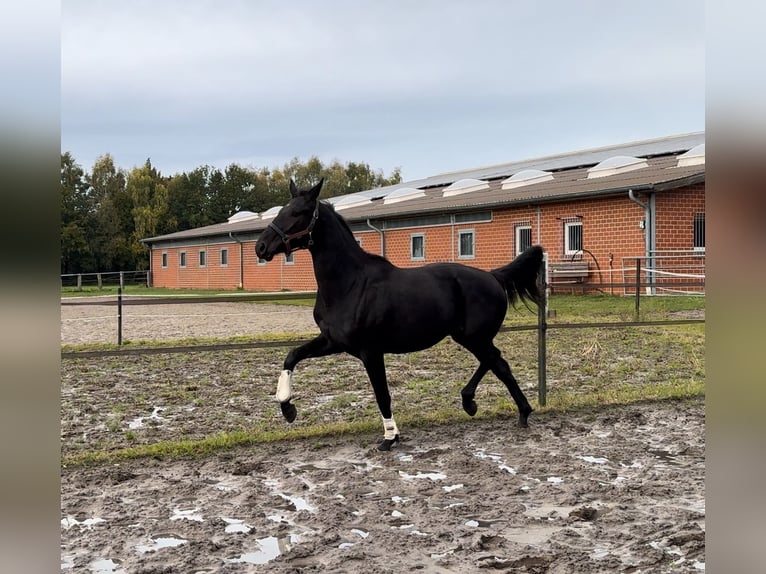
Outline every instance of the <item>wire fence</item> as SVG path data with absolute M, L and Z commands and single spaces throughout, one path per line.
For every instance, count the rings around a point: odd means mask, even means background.
M 81 289 L 89 287 L 93 287 L 102 288 L 108 286 L 117 286 L 123 288 L 127 285 L 136 285 L 149 286 L 149 271 L 129 271 L 107 272 L 85 273 L 61 274 L 61 288 L 74 288 Z
M 624 289 L 624 293 L 635 297 L 635 313 L 632 321 L 619 321 L 564 323 L 549 323 L 548 319 L 553 312 L 548 309 L 548 298 L 554 284 L 549 283 L 550 270 L 545 260 L 540 271 L 540 278 L 545 298 L 538 307 L 537 324 L 502 327 L 501 331 L 538 331 L 538 401 L 540 405 L 546 405 L 547 387 L 547 334 L 549 329 L 620 328 L 649 327 L 705 323 L 705 318 L 695 318 L 644 321 L 640 320 L 640 304 L 641 298 L 671 291 L 665 278 L 672 278 L 674 287 L 692 290 L 683 292 L 704 295 L 704 273 L 683 273 L 645 267 L 645 258 L 636 257 L 634 261 L 632 276 L 624 272 L 623 276 L 632 280 L 618 283 L 607 284 L 608 287 Z M 213 296 L 169 296 L 124 298 L 120 287 L 116 296 L 87 300 L 72 298 L 62 298 L 61 305 L 113 305 L 117 307 L 117 348 L 110 349 L 62 352 L 61 359 L 68 359 L 165 353 L 189 353 L 207 351 L 283 347 L 294 347 L 306 343 L 308 338 L 274 341 L 235 342 L 208 344 L 122 347 L 122 331 L 123 305 L 154 305 L 188 303 L 242 302 L 271 301 L 304 298 L 314 293 L 250 293 Z M 598 286 L 601 291 L 605 284 L 584 282 L 578 285 L 584 290 Z

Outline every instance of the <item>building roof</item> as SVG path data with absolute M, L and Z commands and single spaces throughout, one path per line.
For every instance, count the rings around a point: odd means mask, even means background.
M 349 222 L 403 217 L 417 214 L 442 213 L 528 204 L 613 194 L 632 189 L 636 192 L 647 190 L 661 191 L 704 181 L 705 163 L 678 166 L 678 155 L 704 143 L 705 132 L 695 133 L 611 146 L 513 162 L 476 169 L 457 171 L 353 194 L 369 201 L 356 202 L 348 195 L 330 199 Z M 256 232 L 266 229 L 270 219 L 250 218 L 239 221 L 235 218 L 231 221 L 141 240 L 148 244 L 215 236 L 222 236 Z M 603 177 L 589 177 L 589 168 L 616 156 L 626 156 L 646 159 L 645 167 L 635 166 L 625 171 L 618 169 Z M 538 170 L 552 172 L 553 178 L 534 179 L 530 184 L 503 190 L 503 180 L 523 170 Z M 461 180 L 482 180 L 490 183 L 487 188 L 454 195 L 442 196 L 444 188 Z M 402 187 L 423 190 L 423 195 L 411 194 L 411 199 L 386 202 L 383 198 Z M 341 207 L 346 202 L 350 207 Z

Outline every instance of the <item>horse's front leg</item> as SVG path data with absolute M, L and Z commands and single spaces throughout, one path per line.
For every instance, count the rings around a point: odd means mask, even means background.
M 379 410 L 383 419 L 384 433 L 384 439 L 378 446 L 378 450 L 385 451 L 390 450 L 392 445 L 399 441 L 399 431 L 395 421 L 392 415 L 391 404 L 391 398 L 388 387 L 386 376 L 384 359 L 383 354 L 367 354 L 361 357 L 374 391 Z
M 308 342 L 291 350 L 285 359 L 283 366 L 283 370 L 279 378 L 277 386 L 276 397 L 279 403 L 283 415 L 288 422 L 293 422 L 297 415 L 297 411 L 295 407 L 291 402 L 292 394 L 292 377 L 295 366 L 304 359 L 324 356 L 337 353 L 341 351 L 328 338 L 321 334 Z

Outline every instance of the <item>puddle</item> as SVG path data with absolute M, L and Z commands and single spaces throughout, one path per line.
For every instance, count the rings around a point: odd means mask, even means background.
M 96 574 L 125 574 L 126 572 L 121 566 L 121 562 L 110 559 L 98 559 L 91 562 L 89 566 L 90 571 Z
M 200 513 L 200 509 L 196 507 L 192 509 L 184 510 L 177 508 L 173 509 L 173 514 L 170 518 L 171 521 L 180 520 L 186 520 L 198 522 L 203 522 L 204 520 Z
M 128 423 L 128 428 L 132 430 L 143 428 L 144 424 L 144 420 L 148 419 L 153 420 L 160 421 L 164 420 L 163 417 L 159 416 L 160 412 L 166 409 L 163 407 L 154 407 L 153 412 L 147 417 L 138 417 L 134 419 Z
M 678 457 L 678 454 L 662 449 L 649 449 L 649 453 L 666 465 L 677 466 L 682 464 Z
M 606 464 L 608 461 L 608 459 L 602 457 L 584 456 L 579 456 L 580 459 L 586 461 L 584 462 L 588 462 L 596 464 Z
M 74 526 L 78 526 L 85 527 L 90 530 L 93 526 L 97 524 L 107 522 L 103 519 L 98 517 L 90 518 L 86 519 L 82 521 L 78 521 L 75 517 L 69 515 L 61 520 L 61 527 L 67 530 Z
M 466 526 L 480 528 L 487 528 L 491 527 L 495 524 L 503 521 L 500 520 L 485 520 L 481 519 L 474 517 L 464 523 Z
M 516 470 L 512 467 L 508 466 L 506 462 L 502 458 L 502 456 L 496 453 L 486 453 L 483 449 L 479 449 L 473 453 L 473 456 L 482 460 L 489 460 L 498 463 L 498 468 L 511 474 L 516 474 Z
M 151 537 L 153 544 L 145 545 L 141 544 L 134 546 L 138 553 L 143 554 L 166 548 L 170 548 L 189 543 L 188 540 L 176 536 L 172 534 L 164 534 L 162 535 L 158 535 Z
M 315 508 L 307 502 L 305 498 L 290 495 L 280 492 L 281 486 L 279 482 L 272 479 L 264 480 L 264 484 L 273 490 L 275 495 L 276 496 L 281 498 L 288 504 L 280 506 L 276 508 L 283 510 L 298 511 L 305 510 L 309 512 L 315 512 Z
M 410 462 L 414 460 L 414 459 L 413 455 L 405 454 L 401 454 L 399 455 L 398 456 L 398 460 L 404 462 Z
M 406 480 L 417 479 L 429 479 L 433 481 L 443 480 L 446 479 L 446 475 L 442 473 L 435 472 L 431 473 L 425 473 L 419 472 L 413 475 L 400 471 L 399 472 L 400 477 Z
M 352 533 L 356 534 L 362 538 L 365 539 L 369 536 L 369 532 L 363 531 L 364 530 L 353 528 L 355 529 L 351 529 Z
M 442 487 L 445 492 L 451 492 L 458 489 L 462 488 L 465 486 L 461 483 L 457 484 L 448 486 L 444 486 Z
M 394 496 L 390 498 L 393 502 L 397 504 L 409 502 L 412 499 L 409 497 Z
M 563 481 L 563 479 L 559 477 L 549 477 L 545 480 L 549 483 L 556 484 L 562 483 Z
M 265 564 L 291 549 L 293 544 L 297 541 L 297 537 L 293 535 L 278 538 L 271 536 L 255 540 L 259 546 L 258 550 L 251 552 L 244 553 L 238 558 L 227 559 L 226 563 L 236 563 Z
M 226 492 L 236 491 L 240 489 L 241 487 L 240 483 L 234 480 L 228 479 L 219 480 L 215 479 L 208 479 L 204 481 L 214 489 Z
M 247 534 L 252 530 L 252 526 L 247 524 L 242 520 L 227 518 L 222 516 L 222 520 L 226 522 L 225 533 L 242 533 Z

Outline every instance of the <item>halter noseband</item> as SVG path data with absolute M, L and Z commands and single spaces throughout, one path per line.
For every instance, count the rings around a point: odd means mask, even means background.
M 309 246 L 313 245 L 312 232 L 315 225 L 318 219 L 319 202 L 317 202 L 312 218 L 306 229 L 288 235 L 276 225 L 273 221 L 269 223 L 268 227 L 277 233 L 280 237 L 285 245 L 286 251 L 286 255 L 290 255 L 293 250 L 290 244 L 291 240 L 297 239 L 309 235 L 308 247 Z

